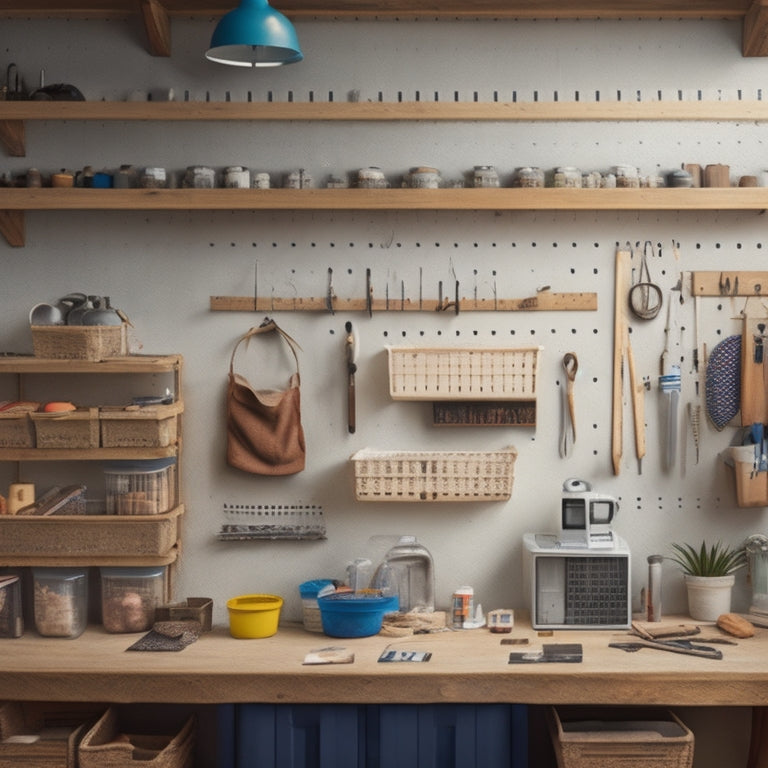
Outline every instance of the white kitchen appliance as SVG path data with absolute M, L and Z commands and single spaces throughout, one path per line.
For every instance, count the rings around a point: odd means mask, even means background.
M 523 586 L 534 629 L 572 628 L 577 629 L 621 629 L 631 626 L 630 553 L 626 542 L 611 529 L 611 523 L 618 509 L 616 499 L 593 492 L 589 483 L 570 478 L 564 484 L 561 512 L 561 528 L 557 534 L 525 533 L 523 539 Z

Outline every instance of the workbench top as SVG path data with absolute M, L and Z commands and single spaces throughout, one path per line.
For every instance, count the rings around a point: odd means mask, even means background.
M 226 626 L 216 627 L 180 652 L 126 652 L 143 634 L 109 634 L 94 625 L 77 639 L 41 638 L 30 630 L 21 638 L 0 641 L 0 699 L 59 701 L 201 703 L 266 702 L 279 703 L 401 703 L 498 702 L 544 704 L 583 703 L 689 705 L 768 705 L 768 629 L 757 628 L 755 637 L 737 641 L 737 645 L 716 645 L 724 652 L 721 661 L 644 648 L 634 653 L 608 647 L 610 641 L 633 639 L 624 632 L 608 630 L 557 630 L 545 637 L 517 617 L 511 634 L 495 634 L 486 629 L 450 631 L 394 639 L 380 635 L 354 639 L 336 639 L 304 630 L 301 625 L 281 625 L 276 636 L 255 640 L 233 640 Z M 584 659 L 578 663 L 508 664 L 510 652 L 540 650 L 543 643 L 581 643 Z M 302 664 L 307 652 L 330 646 L 342 647 L 354 653 L 353 663 L 311 666 Z M 430 661 L 380 663 L 377 659 L 385 649 L 431 651 Z M 720 633 L 716 628 L 702 624 L 701 638 Z M 501 644 L 514 638 L 519 644 Z

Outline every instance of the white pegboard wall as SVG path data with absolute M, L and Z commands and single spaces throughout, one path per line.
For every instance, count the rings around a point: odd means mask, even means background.
M 698 465 L 681 415 L 681 454 L 672 473 L 661 468 L 657 377 L 664 319 L 631 325 L 638 370 L 652 382 L 646 403 L 648 454 L 639 475 L 631 441 L 631 413 L 626 393 L 624 458 L 618 478 L 610 470 L 613 267 L 616 244 L 649 240 L 662 247 L 650 270 L 666 293 L 691 269 L 762 269 L 765 250 L 764 216 L 753 212 L 488 212 L 414 211 L 346 212 L 74 212 L 28 212 L 26 249 L 5 259 L 3 343 L 19 350 L 29 346 L 26 318 L 31 304 L 81 289 L 110 294 L 131 316 L 146 352 L 181 352 L 185 357 L 185 544 L 178 589 L 184 594 L 211 594 L 220 607 L 230 595 L 261 589 L 285 595 L 287 619 L 301 616 L 296 584 L 310 577 L 343 577 L 346 561 L 369 553 L 374 536 L 416 533 L 436 559 L 438 600 L 444 602 L 459 583 L 471 583 L 485 607 L 521 606 L 520 543 L 522 533 L 556 527 L 563 480 L 581 476 L 622 501 L 617 528 L 631 544 L 636 598 L 645 576 L 644 557 L 690 536 L 742 536 L 765 529 L 765 511 L 735 509 L 731 476 L 717 456 L 733 436 L 704 423 Z M 463 23 L 301 24 L 305 63 L 261 76 L 206 66 L 201 57 L 211 29 L 201 21 L 173 20 L 173 55 L 168 61 L 148 57 L 131 31 L 120 23 L 68 21 L 64 38 L 59 21 L 34 26 L 62 80 L 74 82 L 93 98 L 121 98 L 135 88 L 170 87 L 193 98 L 273 100 L 345 100 L 354 89 L 361 99 L 495 101 L 726 100 L 763 99 L 762 62 L 739 59 L 739 25 L 733 22 Z M 81 166 L 243 164 L 280 175 L 301 164 L 317 179 L 373 164 L 383 166 L 394 185 L 412 164 L 435 164 L 447 179 L 461 176 L 478 163 L 496 164 L 506 184 L 516 166 L 572 164 L 603 169 L 629 161 L 647 170 L 677 168 L 682 162 L 729 163 L 734 175 L 762 170 L 766 128 L 760 124 L 668 123 L 254 124 L 32 122 L 27 125 L 28 158 L 0 158 L 3 172 Z M 597 292 L 597 312 L 382 313 L 351 315 L 280 313 L 275 319 L 301 343 L 302 399 L 309 454 L 306 472 L 281 480 L 254 478 L 227 468 L 224 461 L 223 390 L 232 344 L 260 315 L 208 311 L 208 296 L 252 294 L 324 296 L 330 267 L 336 296 L 363 296 L 368 267 L 376 297 L 436 297 L 440 281 L 446 294 L 458 280 L 461 295 L 525 297 L 548 285 L 552 290 Z M 500 343 L 543 346 L 537 428 L 433 428 L 429 406 L 392 402 L 387 394 L 385 344 Z M 387 449 L 493 447 L 513 443 L 520 451 L 510 503 L 429 507 L 355 504 L 347 458 L 364 445 Z M 216 511 L 225 502 L 323 504 L 329 537 L 323 543 L 257 542 L 236 550 L 212 542 Z M 581 368 L 575 385 L 578 438 L 571 457 L 558 457 L 563 353 L 576 351 Z M 344 323 L 349 318 L 361 336 L 356 434 L 346 431 Z M 702 301 L 707 345 L 737 330 L 741 301 L 710 299 Z M 0 30 L 3 47 L 25 72 L 36 73 L 40 54 L 24 46 L 30 22 L 12 21 Z M 686 362 L 691 358 L 692 302 L 686 297 L 674 338 Z M 669 610 L 684 604 L 672 567 L 666 565 Z M 111 61 L 114 50 L 122 54 L 107 83 L 92 67 L 92 60 Z M 685 371 L 683 404 L 695 397 L 694 379 Z M 667 246 L 680 242 L 679 261 Z

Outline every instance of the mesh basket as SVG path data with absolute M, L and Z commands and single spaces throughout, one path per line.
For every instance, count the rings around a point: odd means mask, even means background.
M 388 347 L 390 394 L 394 400 L 427 400 L 431 401 L 450 400 L 535 400 L 540 347 L 514 349 L 492 348 L 432 348 Z
M 355 499 L 362 501 L 487 501 L 508 500 L 511 496 L 514 475 L 513 471 L 517 453 L 513 446 L 501 450 L 486 452 L 389 452 L 364 449 L 351 456 L 355 471 Z

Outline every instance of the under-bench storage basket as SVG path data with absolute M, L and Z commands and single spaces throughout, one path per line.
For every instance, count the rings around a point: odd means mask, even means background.
M 91 729 L 84 735 L 78 749 L 79 768 L 134 768 L 138 765 L 148 768 L 191 768 L 194 762 L 195 722 L 194 716 L 190 717 L 176 734 L 146 734 L 124 733 L 116 708 L 110 707 Z
M 89 326 L 63 326 L 51 325 L 31 326 L 34 355 L 41 358 L 54 359 L 81 359 L 97 361 L 112 357 L 127 355 L 127 328 L 125 323 L 118 326 L 99 325 Z
M 557 761 L 558 768 L 689 768 L 693 765 L 694 735 L 670 710 L 651 707 L 566 707 L 550 707 L 549 714 L 549 726 Z
M 47 724 L 42 718 L 27 718 L 23 704 L 16 701 L 0 702 L 0 768 L 76 768 L 77 745 L 85 729 L 83 724 L 71 725 L 56 723 Z
M 101 443 L 103 448 L 124 447 L 137 447 L 141 448 L 164 447 L 175 445 L 177 441 L 178 425 L 178 415 L 183 412 L 183 404 L 179 402 L 163 405 L 122 408 L 101 407 L 100 411 Z
M 390 394 L 393 399 L 439 401 L 469 400 L 474 401 L 535 400 L 540 347 L 520 348 L 423 348 L 388 346 Z
M 357 452 L 351 457 L 355 473 L 355 498 L 360 501 L 424 502 L 499 501 L 508 500 L 511 496 L 517 452 L 514 446 L 499 450 L 483 452 L 459 451 L 430 452 L 410 451 L 378 451 L 366 448 Z

